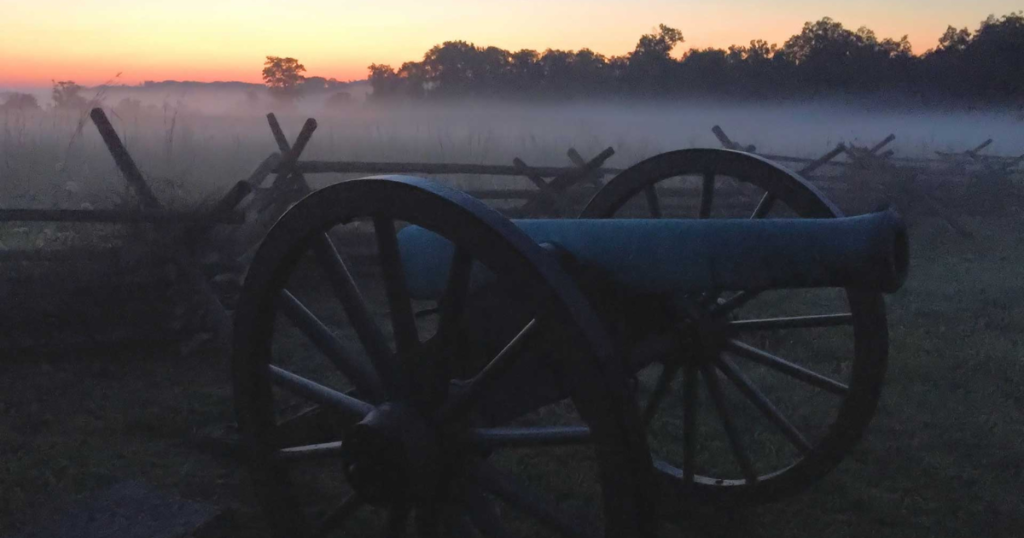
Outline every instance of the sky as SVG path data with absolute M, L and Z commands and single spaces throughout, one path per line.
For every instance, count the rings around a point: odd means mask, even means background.
M 420 59 L 427 49 L 446 40 L 462 40 L 509 49 L 588 48 L 610 56 L 631 52 L 641 34 L 652 32 L 660 22 L 681 30 L 687 42 L 675 51 L 677 55 L 691 47 L 725 47 L 758 39 L 781 44 L 808 22 L 828 16 L 853 29 L 866 25 L 882 37 L 908 36 L 917 54 L 933 47 L 948 25 L 973 29 L 989 14 L 1002 15 L 1021 9 L 1020 0 L 865 0 L 837 2 L 798 0 L 681 0 L 671 1 L 577 0 L 520 0 L 500 2 L 475 0 L 394 0 L 390 1 L 294 0 L 0 0 L 0 87 L 47 87 L 52 79 L 95 85 L 116 77 L 118 83 L 135 84 L 147 80 L 245 81 L 258 83 L 265 55 L 297 57 L 307 68 L 307 75 L 346 80 L 364 79 L 370 63 L 399 64 Z

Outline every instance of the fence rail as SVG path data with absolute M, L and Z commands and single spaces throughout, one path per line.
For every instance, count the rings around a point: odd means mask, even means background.
M 185 224 L 205 222 L 211 219 L 218 224 L 239 224 L 243 222 L 239 215 L 226 214 L 213 216 L 197 212 L 156 209 L 133 211 L 98 209 L 0 209 L 0 222 L 57 222 L 90 223 L 158 223 Z

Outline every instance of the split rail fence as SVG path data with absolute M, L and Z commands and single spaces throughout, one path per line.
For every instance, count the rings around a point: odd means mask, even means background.
M 90 115 L 114 161 L 139 202 L 138 210 L 0 209 L 0 224 L 36 221 L 89 224 L 151 225 L 174 236 L 163 244 L 167 251 L 163 253 L 184 277 L 195 294 L 213 339 L 224 339 L 230 331 L 231 289 L 239 284 L 247 262 L 266 232 L 287 208 L 312 190 L 305 175 L 325 173 L 346 174 L 403 174 L 493 176 L 526 179 L 532 188 L 465 188 L 467 194 L 496 203 L 505 214 L 514 218 L 570 216 L 602 185 L 605 178 L 622 170 L 604 166 L 615 153 L 611 147 L 588 159 L 571 147 L 566 153 L 572 165 L 563 167 L 533 166 L 516 157 L 510 165 L 493 165 L 438 163 L 362 162 L 299 160 L 318 126 L 314 119 L 307 119 L 294 141 L 289 142 L 275 115 L 267 114 L 268 123 L 278 151 L 267 156 L 246 179 L 238 182 L 215 204 L 203 212 L 179 212 L 166 210 L 116 133 L 102 109 L 95 108 Z M 814 182 L 832 185 L 844 182 L 844 174 L 822 174 L 825 168 L 878 171 L 888 169 L 928 170 L 982 168 L 991 176 L 1006 177 L 1015 174 L 1024 157 L 996 157 L 982 153 L 992 140 L 960 153 L 939 153 L 936 159 L 900 159 L 887 146 L 896 139 L 891 134 L 871 147 L 839 144 L 816 159 L 767 154 L 757 154 L 796 169 Z M 31 249 L 0 250 L 0 263 L 62 261 L 73 264 L 117 255 L 85 247 L 58 251 Z M 945 219 L 959 234 L 967 236 L 971 233 L 934 199 L 926 202 L 929 211 Z M 711 130 L 724 148 L 755 153 L 758 148 L 732 140 L 719 125 Z M 686 195 L 669 189 L 662 194 L 668 197 Z M 774 201 L 761 201 L 766 209 Z

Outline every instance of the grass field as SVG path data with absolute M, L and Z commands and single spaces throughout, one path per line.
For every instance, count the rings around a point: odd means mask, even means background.
M 891 364 L 880 410 L 865 440 L 833 474 L 801 496 L 778 504 L 729 514 L 680 511 L 684 535 L 699 536 L 984 536 L 1017 536 L 1024 525 L 1024 501 L 1018 493 L 1024 483 L 1024 410 L 1024 305 L 1018 275 L 1024 256 L 1017 239 L 1024 230 L 1019 218 L 972 221 L 979 236 L 971 243 L 954 238 L 940 223 L 923 222 L 912 229 L 913 254 L 910 280 L 904 289 L 890 298 Z M 252 503 L 242 469 L 233 460 L 212 455 L 202 443 L 203 433 L 232 419 L 227 363 L 217 356 L 178 357 L 171 349 L 142 348 L 45 356 L 6 356 L 0 368 L 0 449 L 4 453 L 0 502 L 4 532 L 12 532 L 77 496 L 127 478 L 142 479 L 188 498 L 199 499 L 232 509 L 241 528 L 245 530 Z
M 1020 536 L 1024 521 L 1024 351 L 1023 220 L 1018 208 L 989 217 L 961 216 L 974 238 L 958 237 L 943 220 L 921 216 L 911 221 L 911 269 L 907 286 L 889 298 L 890 364 L 880 409 L 864 440 L 835 472 L 798 497 L 762 507 L 724 512 L 680 506 L 674 526 L 664 528 L 665 536 L 1008 536 Z M 232 535 L 263 535 L 245 473 L 238 463 L 211 446 L 207 435 L 233 420 L 229 367 L 223 355 L 211 350 L 181 357 L 176 346 L 153 343 L 127 347 L 6 353 L 0 363 L 0 535 L 15 533 L 51 514 L 76 497 L 126 479 L 139 479 L 187 498 L 213 503 L 233 515 L 227 525 Z M 565 148 L 573 144 L 586 156 L 614 144 L 624 165 L 663 148 L 623 134 L 618 139 L 557 133 L 511 143 L 496 129 L 405 137 L 407 126 L 332 134 L 328 120 L 313 139 L 331 142 L 309 148 L 312 157 L 334 156 L 344 148 L 344 159 L 506 162 L 514 155 L 539 164 L 560 163 Z M 52 127 L 26 126 L 20 135 L 4 138 L 3 202 L 12 206 L 90 203 L 93 207 L 117 202 L 120 191 L 110 187 L 113 168 L 89 126 L 69 145 L 78 118 L 46 116 Z M 167 155 L 167 118 L 150 116 L 151 126 L 127 137 L 144 170 L 156 170 L 158 193 L 188 206 L 242 178 L 271 147 L 271 138 L 257 119 L 239 120 L 235 137 L 205 128 L 198 117 Z M 564 464 L 571 457 L 558 456 L 535 469 L 531 479 L 571 485 L 576 478 Z M 38 228 L 0 231 L 0 242 L 56 241 Z M 8 120 L 7 133 L 19 132 Z M 117 317 L 116 304 L 107 315 Z

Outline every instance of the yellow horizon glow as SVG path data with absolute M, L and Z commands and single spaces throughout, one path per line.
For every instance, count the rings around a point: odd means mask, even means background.
M 383 63 L 397 67 L 405 61 L 420 60 L 427 49 L 446 40 L 459 40 L 511 49 L 578 49 L 586 47 L 609 56 L 629 53 L 640 36 L 663 23 L 681 30 L 687 41 L 675 54 L 690 48 L 721 47 L 760 39 L 779 44 L 800 31 L 804 23 L 829 16 L 852 29 L 867 25 L 881 37 L 909 36 L 916 54 L 933 47 L 948 24 L 973 30 L 989 14 L 1000 16 L 1016 9 L 1008 0 L 989 0 L 966 5 L 962 2 L 914 0 L 894 2 L 871 0 L 825 8 L 806 0 L 778 0 L 770 5 L 741 0 L 715 2 L 675 1 L 630 2 L 603 0 L 520 0 L 499 6 L 465 0 L 443 0 L 427 4 L 403 0 L 381 3 L 299 0 L 288 3 L 251 0 L 157 2 L 152 0 L 42 0 L 34 3 L 0 0 L 5 19 L 0 20 L 0 86 L 48 86 L 51 80 L 73 80 L 84 85 L 98 85 L 121 73 L 117 83 L 134 84 L 147 80 L 241 81 L 258 83 L 265 55 L 297 57 L 307 68 L 307 75 L 346 80 L 365 79 L 368 64 Z

